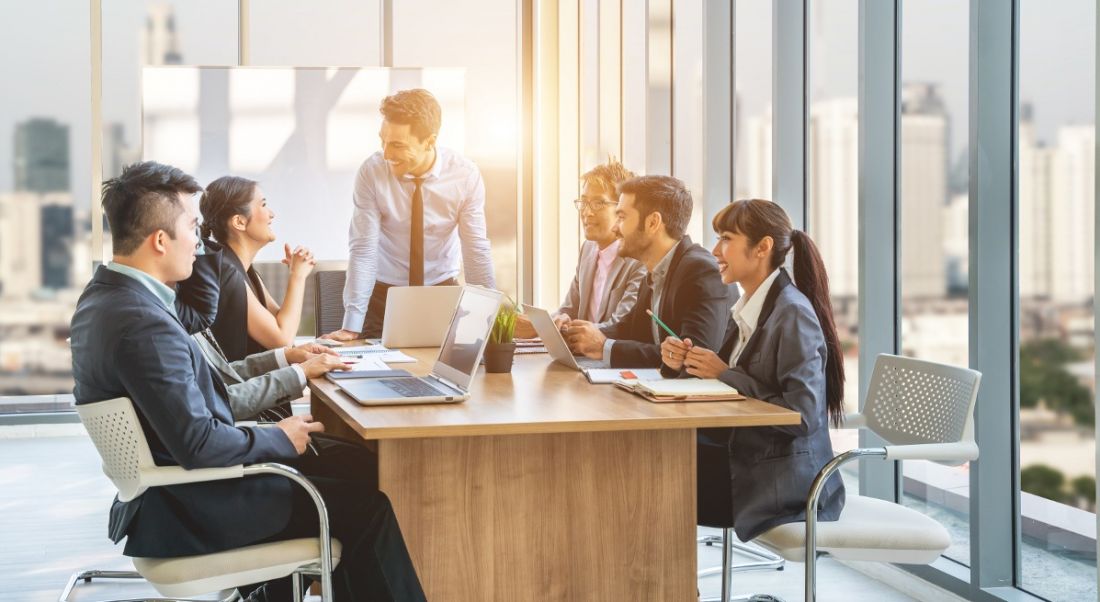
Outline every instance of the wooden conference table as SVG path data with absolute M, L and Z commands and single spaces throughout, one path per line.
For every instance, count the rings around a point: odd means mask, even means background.
M 511 374 L 486 374 L 483 368 L 473 381 L 470 401 L 456 404 L 362 407 L 324 378 L 310 381 L 312 413 L 331 433 L 377 441 L 380 487 L 390 497 L 429 601 L 612 600 L 671 602 L 696 600 L 696 545 L 695 428 L 798 424 L 800 414 L 759 401 L 653 404 L 610 385 L 590 385 L 580 373 L 552 362 L 546 354 L 517 355 Z M 399 365 L 416 374 L 428 374 L 438 352 L 434 349 L 405 349 L 419 363 Z

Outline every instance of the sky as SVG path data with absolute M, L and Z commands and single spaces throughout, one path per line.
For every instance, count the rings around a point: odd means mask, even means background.
M 37 0 L 33 2 L 7 2 L 0 10 L 0 78 L 6 85 L 0 97 L 0 191 L 12 189 L 11 156 L 14 124 L 33 116 L 50 116 L 70 125 L 74 182 L 89 171 L 89 124 L 89 13 L 86 0 Z M 1092 123 L 1094 110 L 1095 56 L 1095 10 L 1092 0 L 1021 0 L 1020 102 L 1033 104 L 1040 138 L 1050 141 L 1061 123 Z M 967 40 L 969 3 L 965 0 L 904 0 L 903 5 L 902 80 L 939 82 L 952 116 L 952 153 L 957 154 L 966 144 L 968 103 Z M 815 0 L 811 2 L 810 29 L 811 94 L 813 99 L 856 95 L 858 52 L 857 26 L 859 0 Z M 139 107 L 136 84 L 139 34 L 147 1 L 143 0 L 108 0 L 104 3 L 104 120 L 137 124 Z M 760 111 L 771 97 L 771 0 L 737 0 L 737 89 L 748 115 Z M 236 2 L 229 0 L 176 0 L 176 14 L 181 34 L 182 52 L 188 63 L 227 64 L 236 60 Z M 78 187 L 78 202 L 88 203 L 86 187 Z
M 1095 77 L 1095 9 L 1093 0 L 1021 0 L 1020 102 L 1033 104 L 1040 138 L 1051 142 L 1059 124 L 1093 122 Z M 902 0 L 902 82 L 938 82 L 952 117 L 952 149 L 955 154 L 966 146 L 968 113 L 969 2 L 965 0 Z M 855 97 L 858 93 L 858 0 L 811 0 L 809 19 L 810 35 L 809 47 L 811 100 L 846 96 Z M 772 0 L 738 0 L 736 7 L 739 58 L 736 65 L 737 88 L 748 116 L 759 112 L 770 101 Z

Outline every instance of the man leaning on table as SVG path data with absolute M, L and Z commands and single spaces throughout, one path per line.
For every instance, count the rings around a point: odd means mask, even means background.
M 384 120 L 379 134 L 383 150 L 370 156 L 359 169 L 353 194 L 354 206 L 349 235 L 349 261 L 343 298 L 345 311 L 342 328 L 324 337 L 342 341 L 381 336 L 387 291 L 391 286 L 456 285 L 462 266 L 468 283 L 495 288 L 490 246 L 486 232 L 484 183 L 477 165 L 452 150 L 436 145 L 441 123 L 441 106 L 427 89 L 404 90 L 384 99 L 380 108 Z

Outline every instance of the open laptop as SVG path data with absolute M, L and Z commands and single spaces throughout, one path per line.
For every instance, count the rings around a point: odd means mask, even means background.
M 438 347 L 442 344 L 448 328 L 448 320 L 453 314 L 463 288 L 459 286 L 405 286 L 403 287 L 391 287 L 387 292 L 387 297 L 382 334 L 382 344 L 389 348 L 428 347 Z
M 479 287 L 460 287 L 460 297 L 454 310 L 438 357 L 429 376 L 342 380 L 337 382 L 338 386 L 353 399 L 363 405 L 376 405 L 462 402 L 469 398 L 469 386 L 477 371 L 504 293 Z
M 605 366 L 601 361 L 586 357 L 573 355 L 561 333 L 546 310 L 523 304 L 524 314 L 528 316 L 551 357 L 556 361 L 571 368 L 582 371 L 588 368 L 597 368 Z

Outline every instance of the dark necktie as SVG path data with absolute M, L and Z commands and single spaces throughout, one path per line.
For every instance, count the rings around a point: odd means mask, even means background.
M 424 218 L 422 188 L 423 178 L 413 178 L 414 190 L 412 196 L 412 204 L 410 232 L 409 286 L 424 286 L 424 247 L 423 224 Z

